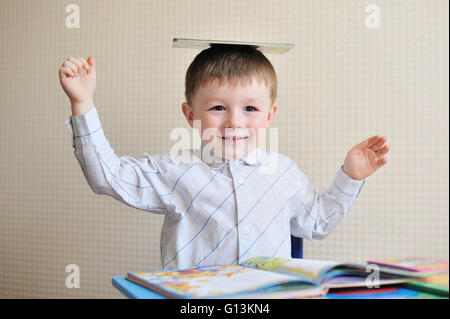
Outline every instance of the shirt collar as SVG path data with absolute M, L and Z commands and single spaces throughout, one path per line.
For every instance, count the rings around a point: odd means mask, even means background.
M 212 159 L 211 163 L 204 161 L 209 167 L 214 168 L 221 168 L 224 164 L 229 163 L 239 164 L 244 165 L 256 166 L 262 164 L 269 156 L 267 152 L 263 151 L 260 147 L 257 147 L 244 156 L 238 159 L 234 160 L 226 160 L 221 157 L 215 155 L 211 155 Z M 202 160 L 202 152 L 206 144 L 201 143 L 201 148 L 192 150 L 196 158 L 200 161 Z

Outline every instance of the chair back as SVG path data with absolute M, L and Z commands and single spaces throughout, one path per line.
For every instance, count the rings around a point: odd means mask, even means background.
M 291 257 L 294 258 L 303 258 L 303 245 L 302 238 L 293 236 L 291 234 Z

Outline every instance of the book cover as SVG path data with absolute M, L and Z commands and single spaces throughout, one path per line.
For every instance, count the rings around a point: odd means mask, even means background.
M 404 285 L 404 287 L 427 293 L 435 294 L 441 296 L 449 298 L 449 273 L 447 272 L 442 274 L 434 276 L 417 281 L 409 282 Z
M 406 288 L 393 286 L 389 286 L 389 287 L 377 289 L 341 289 L 334 291 L 330 291 L 326 296 L 326 298 L 331 299 L 440 299 L 441 297 L 437 295 Z

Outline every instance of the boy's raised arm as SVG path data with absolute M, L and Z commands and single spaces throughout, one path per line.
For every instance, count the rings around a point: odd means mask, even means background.
M 355 180 L 348 177 L 341 167 L 340 168 L 331 185 L 325 192 L 321 192 L 314 188 L 305 175 L 297 169 L 297 172 L 304 186 L 302 191 L 298 198 L 294 199 L 294 217 L 291 221 L 291 234 L 298 237 L 302 237 L 314 242 L 323 239 L 332 232 L 343 219 L 353 205 L 361 190 L 365 182 L 364 180 Z
M 110 145 L 104 134 L 97 110 L 93 103 L 93 95 L 95 88 L 95 62 L 93 57 L 89 57 L 88 62 L 82 58 L 69 57 L 63 64 L 59 71 L 61 85 L 71 101 L 72 115 L 66 122 L 66 126 L 72 132 L 74 153 L 81 167 L 88 184 L 95 193 L 108 195 L 128 205 L 139 209 L 161 213 L 167 213 L 166 202 L 160 197 L 171 194 L 167 175 L 167 163 L 164 158 L 145 156 L 138 159 L 128 156 L 118 157 Z M 88 71 L 81 75 L 82 68 Z
M 297 204 L 295 210 L 295 217 L 291 221 L 291 231 L 293 235 L 306 238 L 313 241 L 322 239 L 332 232 L 348 212 L 353 205 L 361 190 L 365 182 L 365 178 L 374 173 L 377 169 L 386 164 L 387 160 L 385 156 L 389 152 L 389 147 L 385 145 L 386 137 L 377 135 L 363 141 L 352 148 L 348 153 L 344 161 L 344 165 L 340 168 L 330 187 L 324 192 L 318 192 L 309 182 L 306 176 L 298 170 L 299 177 L 304 181 L 305 187 L 301 197 L 297 199 Z

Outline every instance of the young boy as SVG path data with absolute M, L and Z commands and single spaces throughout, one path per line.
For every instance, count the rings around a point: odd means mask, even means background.
M 281 154 L 263 151 L 259 145 L 277 110 L 275 103 L 277 84 L 276 74 L 271 64 L 263 54 L 253 46 L 216 46 L 201 51 L 190 65 L 186 75 L 186 101 L 182 105 L 182 111 L 191 127 L 199 120 L 202 140 L 201 150 L 191 149 L 188 162 L 170 154 L 146 155 L 138 159 L 127 156 L 117 157 L 105 136 L 93 101 L 96 79 L 94 58 L 69 57 L 59 70 L 60 81 L 71 102 L 72 116 L 66 123 L 73 135 L 73 145 L 76 157 L 90 186 L 95 193 L 108 195 L 132 207 L 165 215 L 161 238 L 161 256 L 163 269 L 186 268 L 210 264 L 235 264 L 256 256 L 291 256 L 291 234 L 314 242 L 323 238 L 335 228 L 352 206 L 364 183 L 364 179 L 386 163 L 385 154 L 389 151 L 383 136 L 374 136 L 357 145 L 349 151 L 342 165 L 327 192 L 319 193 L 310 185 L 307 178 L 292 160 Z M 204 149 L 213 150 L 212 161 L 204 161 Z

